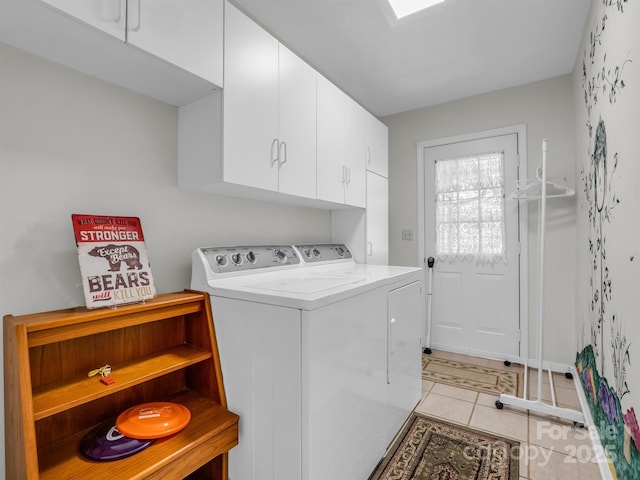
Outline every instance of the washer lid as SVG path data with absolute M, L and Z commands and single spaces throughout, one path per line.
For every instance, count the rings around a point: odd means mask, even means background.
M 301 272 L 300 276 L 295 276 L 286 278 L 260 282 L 247 282 L 244 286 L 260 290 L 266 290 L 274 292 L 278 292 L 298 294 L 314 294 L 342 287 L 351 287 L 363 283 L 366 279 L 361 276 L 329 275 L 306 275 Z

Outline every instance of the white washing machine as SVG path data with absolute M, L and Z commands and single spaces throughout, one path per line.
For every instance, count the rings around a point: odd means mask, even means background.
M 368 478 L 399 429 L 421 397 L 421 338 L 423 319 L 423 288 L 420 268 L 356 264 L 345 244 L 321 245 L 226 247 L 198 248 L 192 255 L 192 288 L 208 292 L 210 296 L 229 408 L 240 415 L 239 444 L 229 454 L 229 479 L 234 480 L 356 480 Z

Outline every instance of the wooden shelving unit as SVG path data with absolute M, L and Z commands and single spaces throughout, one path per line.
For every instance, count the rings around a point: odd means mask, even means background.
M 144 303 L 97 310 L 77 308 L 21 316 L 5 315 L 4 326 L 5 421 L 6 479 L 152 479 L 169 478 L 228 479 L 227 452 L 238 443 L 238 416 L 227 410 L 218 352 L 208 295 L 200 292 L 186 291 L 181 293 L 164 294 Z M 189 425 L 177 434 L 158 440 L 146 450 L 125 459 L 99 463 L 87 459 L 77 450 L 82 437 L 95 426 L 136 404 L 159 400 L 171 400 L 187 406 L 192 416 Z M 86 373 L 105 364 L 110 364 L 115 384 L 107 386 Z

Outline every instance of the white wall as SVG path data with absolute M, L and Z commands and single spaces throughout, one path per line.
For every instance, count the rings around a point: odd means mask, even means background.
M 568 75 L 519 87 L 512 88 L 382 118 L 389 128 L 389 137 L 390 264 L 407 265 L 418 265 L 417 142 L 477 132 L 526 123 L 528 141 L 527 150 L 529 178 L 534 178 L 535 171 L 541 159 L 541 145 L 543 137 L 549 140 L 548 173 L 550 177 L 566 177 L 566 185 L 575 186 L 574 163 L 575 157 L 573 97 L 571 76 Z M 550 204 L 548 211 L 546 263 L 545 311 L 545 359 L 568 364 L 573 363 L 576 349 L 574 298 L 575 246 L 575 199 L 559 199 Z M 536 351 L 536 336 L 537 209 L 533 203 L 529 208 L 529 350 L 531 358 Z M 401 241 L 401 232 L 404 228 L 414 231 L 414 241 Z
M 330 240 L 330 212 L 322 210 L 297 208 L 181 191 L 177 187 L 177 109 L 173 107 L 35 57 L 0 43 L 0 314 L 24 314 L 84 304 L 70 214 L 79 213 L 137 216 L 141 219 L 158 293 L 182 290 L 189 287 L 192 250 L 199 246 L 247 243 L 325 242 Z M 4 447 L 0 440 L 0 460 L 4 460 Z
M 579 361 L 589 357 L 583 354 L 591 349 L 595 365 L 583 362 L 598 390 L 595 396 L 585 389 L 593 417 L 618 479 L 640 478 L 640 443 L 631 442 L 626 458 L 622 430 L 635 431 L 629 418 L 612 420 L 612 412 L 627 416 L 631 409 L 640 412 L 640 376 L 639 371 L 640 341 L 640 296 L 638 292 L 640 280 L 640 5 L 636 2 L 592 2 L 574 71 L 575 124 L 576 128 L 576 175 L 580 186 L 578 190 L 576 298 L 576 308 Z M 612 394 L 615 401 L 603 392 L 607 390 Z
M 177 112 L 176 108 L 27 54 L 0 43 L 2 58 L 0 216 L 0 312 L 20 314 L 84 304 L 70 214 L 82 213 L 137 216 L 141 219 L 157 288 L 160 293 L 189 288 L 191 251 L 199 246 L 247 243 L 330 241 L 330 213 L 324 210 L 306 209 L 183 191 L 177 188 Z

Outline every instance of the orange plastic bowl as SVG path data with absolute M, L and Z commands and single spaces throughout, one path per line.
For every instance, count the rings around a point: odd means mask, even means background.
M 177 433 L 186 427 L 191 418 L 191 414 L 187 407 L 180 404 L 169 402 L 152 402 L 138 405 L 137 405 L 126 410 L 119 415 L 116 420 L 116 426 L 119 432 L 128 437 L 136 439 L 155 439 L 165 437 Z

